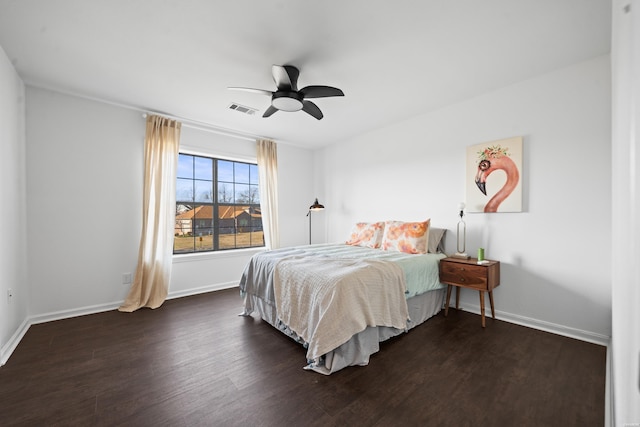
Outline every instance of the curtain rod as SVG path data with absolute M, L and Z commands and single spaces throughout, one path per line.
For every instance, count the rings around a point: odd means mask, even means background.
M 72 91 L 41 84 L 22 79 L 25 83 L 31 86 L 59 93 L 110 105 L 141 112 L 144 118 L 148 114 L 154 114 L 159 115 L 182 122 L 186 126 L 195 129 L 201 130 L 251 141 L 258 139 L 265 139 L 276 140 L 272 138 L 224 128 L 208 123 L 177 116 L 152 111 L 141 107 L 105 99 Z M 277 141 L 286 144 L 288 143 L 284 141 Z
M 255 141 L 258 139 L 273 139 L 271 138 L 265 137 L 248 133 L 231 130 L 212 125 L 205 122 L 202 122 L 177 116 L 138 109 L 138 110 L 143 112 L 142 117 L 146 119 L 149 114 L 161 116 L 171 119 L 180 121 L 182 125 L 190 128 L 233 137 L 249 141 Z

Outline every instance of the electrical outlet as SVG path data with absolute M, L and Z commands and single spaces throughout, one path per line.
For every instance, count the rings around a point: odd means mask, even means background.
M 122 276 L 122 284 L 127 285 L 131 284 L 132 282 L 132 273 L 123 273 Z

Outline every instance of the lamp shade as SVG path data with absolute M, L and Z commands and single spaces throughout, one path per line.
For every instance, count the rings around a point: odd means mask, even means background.
M 323 205 L 318 202 L 318 198 L 316 198 L 314 203 L 309 208 L 309 210 L 313 211 L 317 211 L 322 210 L 324 209 L 324 205 Z

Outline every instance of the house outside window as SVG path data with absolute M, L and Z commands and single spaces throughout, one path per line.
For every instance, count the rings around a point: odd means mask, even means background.
M 174 254 L 194 253 L 256 247 L 264 247 L 264 239 L 260 206 L 257 164 L 234 161 L 180 153 L 179 155 L 176 188 L 176 215 L 174 233 Z

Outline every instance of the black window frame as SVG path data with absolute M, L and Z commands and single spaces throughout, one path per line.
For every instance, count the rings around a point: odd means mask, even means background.
M 175 207 L 176 217 L 174 229 L 173 255 L 179 255 L 237 250 L 255 248 L 261 248 L 265 246 L 261 211 L 259 198 L 258 167 L 255 162 L 234 160 L 186 152 L 179 152 L 180 160 L 185 156 L 193 159 L 190 177 L 182 176 L 179 169 L 176 180 L 176 200 Z M 232 164 L 232 179 L 220 179 L 220 161 Z M 203 176 L 197 170 L 197 161 L 211 162 L 211 178 Z M 231 186 L 231 199 L 220 200 L 221 185 Z M 246 173 L 246 182 L 239 178 L 235 171 L 244 165 L 248 166 Z M 203 185 L 211 190 L 202 200 L 197 190 L 202 190 Z M 192 218 L 179 215 L 194 211 Z M 189 191 L 188 200 L 186 193 L 182 194 L 180 190 Z M 249 239 L 246 244 L 244 238 L 239 240 L 240 235 Z M 191 180 L 191 188 L 187 185 Z M 197 217 L 202 212 L 203 217 Z M 190 239 L 192 244 L 187 243 Z M 226 215 L 225 219 L 220 217 Z

